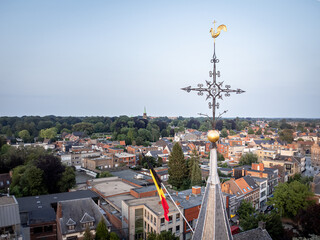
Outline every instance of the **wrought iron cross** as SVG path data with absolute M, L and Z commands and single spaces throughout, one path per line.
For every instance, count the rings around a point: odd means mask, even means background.
M 215 114 L 216 108 L 219 109 L 219 104 L 217 101 L 218 99 L 223 100 L 223 93 L 225 97 L 229 97 L 231 93 L 235 92 L 236 94 L 240 94 L 246 92 L 242 90 L 238 88 L 239 89 L 231 89 L 231 85 L 225 85 L 223 88 L 223 82 L 217 82 L 216 78 L 221 76 L 220 75 L 220 71 L 216 71 L 216 65 L 219 61 L 216 56 L 215 51 L 215 40 L 214 43 L 214 49 L 213 58 L 211 59 L 211 63 L 213 63 L 213 71 L 209 71 L 209 77 L 212 78 L 212 82 L 206 80 L 206 86 L 205 88 L 203 84 L 198 84 L 196 88 L 193 88 L 190 86 L 181 89 L 183 90 L 188 92 L 188 93 L 192 91 L 197 91 L 199 96 L 202 96 L 205 92 L 206 94 L 206 100 L 210 101 L 208 105 L 210 110 L 211 108 L 212 110 L 212 126 L 214 130 L 215 128 L 215 118 L 216 120 Z M 210 31 L 214 39 L 219 36 L 221 30 L 225 30 L 226 32 L 226 27 L 225 25 L 221 25 L 217 28 L 217 32 L 214 36 L 215 31 L 212 28 Z

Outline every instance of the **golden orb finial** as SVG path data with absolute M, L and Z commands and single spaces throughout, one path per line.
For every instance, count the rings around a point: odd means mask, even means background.
M 208 135 L 208 140 L 213 143 L 217 142 L 219 139 L 219 132 L 216 130 L 211 130 L 209 131 L 207 137 Z

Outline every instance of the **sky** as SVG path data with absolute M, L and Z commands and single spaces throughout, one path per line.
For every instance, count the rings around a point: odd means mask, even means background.
M 194 92 L 187 93 L 180 88 L 188 86 L 196 87 L 200 83 L 205 84 L 205 80 L 210 80 L 208 72 L 212 69 L 213 40 L 209 32 L 214 20 L 227 26 L 227 32 L 222 32 L 216 40 L 216 54 L 220 61 L 216 66 L 222 76 L 217 80 L 236 88 L 240 88 L 246 91 L 242 95 L 234 94 L 220 102 L 220 107 L 217 112 L 229 111 L 223 117 L 320 118 L 320 59 L 320 0 L 275 0 L 179 1 L 118 0 L 110 1 L 57 0 L 53 1 L 34 0 L 22 1 L 1 0 L 0 8 L 0 116 L 46 115 L 69 116 L 115 116 L 124 115 L 133 116 L 142 115 L 145 106 L 148 116 L 173 116 L 198 117 L 198 113 L 211 114 L 204 96 L 199 96 Z

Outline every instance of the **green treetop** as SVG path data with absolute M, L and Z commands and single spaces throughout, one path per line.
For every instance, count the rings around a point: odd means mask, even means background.
M 181 146 L 177 143 L 175 143 L 173 147 L 172 151 L 169 157 L 169 162 L 168 164 L 169 168 L 168 173 L 169 171 L 169 178 L 168 183 L 177 188 L 181 188 L 181 186 L 183 186 L 185 180 L 188 179 L 188 174 L 186 161 L 185 161 Z

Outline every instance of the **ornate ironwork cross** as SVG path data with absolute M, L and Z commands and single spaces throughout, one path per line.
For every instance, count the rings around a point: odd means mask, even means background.
M 230 85 L 223 86 L 223 82 L 217 82 L 217 77 L 220 77 L 220 71 L 216 71 L 216 65 L 219 61 L 216 56 L 215 51 L 215 40 L 214 43 L 214 50 L 213 57 L 210 62 L 213 63 L 213 71 L 209 71 L 209 77 L 212 78 L 212 82 L 206 80 L 206 87 L 202 84 L 198 84 L 196 88 L 189 86 L 181 89 L 188 92 L 194 91 L 198 92 L 199 97 L 206 93 L 206 100 L 210 101 L 208 105 L 210 110 L 212 108 L 212 126 L 215 130 L 215 114 L 216 108 L 219 109 L 219 104 L 217 101 L 218 99 L 223 100 L 223 93 L 225 97 L 229 97 L 230 93 L 234 93 L 239 94 L 246 92 L 238 88 L 239 89 L 231 89 Z M 210 32 L 214 40 L 220 35 L 220 31 L 222 30 L 226 31 L 226 25 L 221 25 L 217 28 L 217 32 L 211 28 Z

